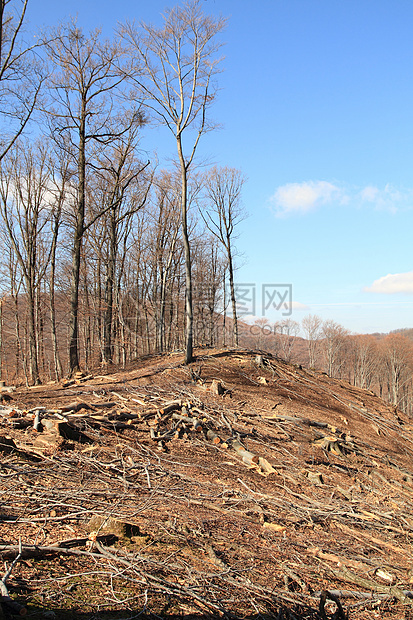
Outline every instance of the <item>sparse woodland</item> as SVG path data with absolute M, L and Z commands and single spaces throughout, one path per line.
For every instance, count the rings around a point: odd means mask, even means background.
M 290 318 L 273 324 L 261 319 L 253 326 L 243 330 L 243 340 L 246 345 L 270 351 L 286 361 L 304 365 L 324 372 L 329 376 L 347 381 L 354 386 L 373 391 L 379 396 L 410 416 L 413 411 L 413 394 L 412 390 L 413 366 L 413 332 L 409 329 L 403 329 L 387 334 L 376 334 L 354 335 L 339 324 L 330 320 L 323 321 L 318 315 L 306 315 L 300 324 Z
M 329 376 L 349 380 L 354 386 L 371 389 L 407 414 L 412 412 L 412 345 L 410 331 L 384 335 L 350 335 L 344 327 L 310 314 L 299 323 L 289 318 L 272 324 L 261 318 L 252 327 L 238 320 L 234 287 L 237 226 L 245 216 L 242 206 L 243 173 L 230 167 L 199 167 L 198 150 L 204 134 L 214 129 L 213 108 L 222 56 L 221 47 L 225 20 L 205 15 L 200 1 L 189 2 L 166 13 L 161 27 L 122 23 L 109 41 L 97 31 L 85 33 L 71 21 L 39 36 L 34 46 L 25 45 L 24 19 L 27 2 L 2 2 L 0 89 L 2 133 L 0 144 L 0 234 L 2 253 L 0 280 L 0 366 L 2 381 L 31 385 L 56 380 L 79 371 L 116 364 L 125 366 L 143 355 L 184 349 L 187 363 L 191 362 L 193 345 L 239 345 L 272 351 L 281 359 L 325 371 Z M 160 124 L 169 138 L 172 164 L 160 161 L 140 144 Z
M 210 109 L 215 99 L 221 60 L 221 34 L 226 20 L 204 15 L 200 1 L 189 2 L 166 13 L 162 26 L 120 24 L 111 40 L 104 39 L 98 30 L 87 34 L 71 21 L 41 35 L 35 48 L 26 46 L 23 29 L 26 6 L 10 0 L 3 4 L 1 55 L 5 60 L 0 76 L 1 106 L 9 133 L 3 130 L 0 157 L 1 313 L 1 353 L 3 380 L 36 384 L 100 364 L 125 364 L 143 354 L 185 347 L 187 364 L 192 360 L 193 343 L 217 341 L 217 309 L 221 307 L 226 277 L 233 286 L 233 235 L 242 214 L 241 191 L 244 179 L 239 171 L 226 167 L 210 169 L 199 167 L 198 150 L 204 134 L 215 128 Z M 141 146 L 143 133 L 149 143 L 152 127 L 161 125 L 171 142 L 169 168 Z

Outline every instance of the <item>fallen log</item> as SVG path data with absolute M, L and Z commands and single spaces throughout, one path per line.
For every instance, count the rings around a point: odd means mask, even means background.
M 220 437 L 213 431 L 210 429 L 209 428 L 206 434 L 207 438 L 215 445 L 218 445 L 222 443 L 222 441 Z
M 165 403 L 159 410 L 161 414 L 166 414 L 176 410 L 182 408 L 182 400 L 181 399 L 177 400 L 176 400 Z
M 178 421 L 184 422 L 188 424 L 192 425 L 193 429 L 196 430 L 201 430 L 202 428 L 202 424 L 197 418 L 181 415 L 176 413 L 172 413 L 172 418 Z
M 60 412 L 67 412 L 72 411 L 76 412 L 81 410 L 82 409 L 89 410 L 93 410 L 93 409 L 89 404 L 82 402 L 78 403 L 72 403 L 61 408 L 60 407 Z
M 386 594 L 391 597 L 394 597 L 404 604 L 413 605 L 413 603 L 408 595 L 403 590 L 396 586 L 386 586 L 369 579 L 360 576 L 344 567 L 338 570 L 329 567 L 327 572 L 332 574 L 334 577 L 346 582 L 353 583 L 362 587 L 382 594 Z
M 41 423 L 47 430 L 65 439 L 72 440 L 82 443 L 90 443 L 93 441 L 89 437 L 68 423 L 60 420 L 44 419 Z
M 247 464 L 251 464 L 258 465 L 259 461 L 259 456 L 247 450 L 239 441 L 235 439 L 231 439 L 229 442 L 230 445 L 235 451 L 243 460 Z

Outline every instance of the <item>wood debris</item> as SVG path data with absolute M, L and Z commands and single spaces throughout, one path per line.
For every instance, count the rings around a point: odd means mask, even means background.
M 91 588 L 84 613 L 97 613 L 102 600 L 110 600 L 114 610 L 132 609 L 161 616 L 168 605 L 176 605 L 187 614 L 236 617 L 257 616 L 314 620 L 349 617 L 353 620 L 368 620 L 376 606 L 384 620 L 412 615 L 413 466 L 413 430 L 403 415 L 379 400 L 375 395 L 259 353 L 238 351 L 203 354 L 194 372 L 203 378 L 194 380 L 178 360 L 166 367 L 142 367 L 142 375 L 154 374 L 154 380 L 141 385 L 137 371 L 106 379 L 89 375 L 70 379 L 75 382 L 13 392 L 13 401 L 0 405 L 0 483 L 1 559 L 16 561 L 6 586 L 9 598 L 36 618 L 42 611 L 38 594 L 47 582 L 54 609 L 75 609 L 76 574 Z M 204 390 L 216 380 L 225 392 Z M 24 590 L 19 579 L 31 585 Z

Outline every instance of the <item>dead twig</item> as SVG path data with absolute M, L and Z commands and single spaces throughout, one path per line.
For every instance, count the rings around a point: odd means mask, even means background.
M 25 616 L 28 610 L 22 605 L 10 598 L 7 586 L 7 581 L 16 565 L 22 557 L 22 549 L 21 538 L 19 541 L 18 551 L 17 555 L 8 569 L 0 581 L 0 604 L 5 618 L 8 618 L 13 615 Z

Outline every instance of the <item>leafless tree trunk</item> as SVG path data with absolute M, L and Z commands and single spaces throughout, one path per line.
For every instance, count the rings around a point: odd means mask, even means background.
M 45 199 L 45 193 L 48 187 L 49 176 L 46 164 L 46 152 L 42 147 L 37 151 L 26 146 L 22 145 L 9 152 L 8 159 L 3 159 L 0 182 L 0 207 L 1 215 L 22 274 L 26 294 L 28 322 L 29 363 L 30 381 L 37 385 L 40 381 L 38 362 L 38 337 L 36 321 L 36 297 L 50 259 L 50 252 L 41 254 L 41 245 L 49 215 Z
M 390 334 L 379 344 L 382 352 L 387 383 L 388 399 L 393 405 L 401 408 L 403 399 L 403 388 L 411 382 L 412 372 L 412 353 L 413 349 L 410 341 L 402 335 L 398 334 Z
M 104 197 L 99 208 L 106 209 L 106 204 L 113 205 L 105 214 L 103 219 L 108 239 L 108 251 L 106 265 L 106 276 L 104 292 L 105 309 L 103 319 L 103 361 L 110 364 L 113 360 L 113 334 L 114 302 L 118 256 L 118 251 L 122 238 L 129 229 L 127 223 L 134 214 L 143 207 L 146 201 L 151 183 L 151 176 L 147 175 L 142 183 L 138 186 L 138 181 L 148 164 L 143 165 L 134 158 L 135 140 L 135 131 L 126 143 L 119 145 L 111 151 L 107 160 L 101 162 L 101 170 L 106 170 L 106 174 L 103 180 L 105 187 L 103 192 Z M 127 196 L 127 189 L 133 190 L 132 196 Z M 127 206 L 125 210 L 125 202 L 127 202 Z
M 283 358 L 288 362 L 291 362 L 295 342 L 300 330 L 300 326 L 299 323 L 291 319 L 285 319 L 274 324 L 274 334 L 278 336 L 279 348 L 281 350 Z
M 235 228 L 246 216 L 240 204 L 242 189 L 245 179 L 239 170 L 226 167 L 222 168 L 214 167 L 206 176 L 205 180 L 206 194 L 206 210 L 201 209 L 201 214 L 208 229 L 224 246 L 227 258 L 233 321 L 233 341 L 237 347 L 239 343 L 237 312 L 234 279 L 233 241 Z
M 73 228 L 71 288 L 69 331 L 69 373 L 72 374 L 80 368 L 79 353 L 79 292 L 82 244 L 86 230 L 112 205 L 106 205 L 104 210 L 87 218 L 87 194 L 88 172 L 96 163 L 103 150 L 117 138 L 142 121 L 141 115 L 133 111 L 121 118 L 114 115 L 114 103 L 124 78 L 119 69 L 114 68 L 121 62 L 122 53 L 117 43 L 101 42 L 99 31 L 94 31 L 88 38 L 75 24 L 69 24 L 57 30 L 47 47 L 52 67 L 49 88 L 52 104 L 49 108 L 49 115 L 52 134 L 60 149 L 70 157 L 72 162 L 72 181 L 76 188 L 71 220 Z
M 122 34 L 130 47 L 130 53 L 136 55 L 136 71 L 130 73 L 151 111 L 174 135 L 181 178 L 181 216 L 182 234 L 185 256 L 185 289 L 186 345 L 185 362 L 190 363 L 193 359 L 193 325 L 191 251 L 188 230 L 188 176 L 201 136 L 213 127 L 207 122 L 207 111 L 215 97 L 215 88 L 211 78 L 217 73 L 217 66 L 220 60 L 217 56 L 218 45 L 216 38 L 226 24 L 222 18 L 216 19 L 203 14 L 200 0 L 194 0 L 164 13 L 164 28 L 157 28 L 144 24 L 140 33 L 133 25 L 127 24 L 122 29 Z M 184 139 L 188 135 L 189 145 L 185 148 Z
M 325 320 L 322 325 L 322 332 L 327 374 L 332 377 L 339 377 L 345 360 L 343 353 L 347 337 L 349 333 L 344 327 L 331 320 Z
M 319 316 L 311 314 L 303 318 L 302 323 L 302 328 L 304 332 L 307 342 L 309 358 L 309 364 L 311 368 L 315 368 L 317 359 L 317 351 L 321 334 L 322 319 Z
M 378 366 L 377 361 L 378 354 L 377 347 L 374 337 L 367 335 L 360 335 L 351 338 L 350 345 L 350 352 L 352 363 L 353 379 L 354 385 L 361 388 L 370 389 Z
M 56 267 L 57 251 L 60 228 L 62 221 L 62 212 L 66 198 L 66 188 L 68 181 L 68 175 L 67 162 L 63 162 L 61 166 L 55 167 L 52 161 L 51 166 L 52 185 L 50 190 L 54 197 L 54 201 L 51 216 L 51 231 L 52 237 L 50 255 L 49 286 L 49 302 L 51 329 L 51 334 L 55 376 L 58 381 L 63 375 L 63 370 L 60 358 L 57 335 L 56 316 L 56 304 L 55 300 L 56 286 Z

